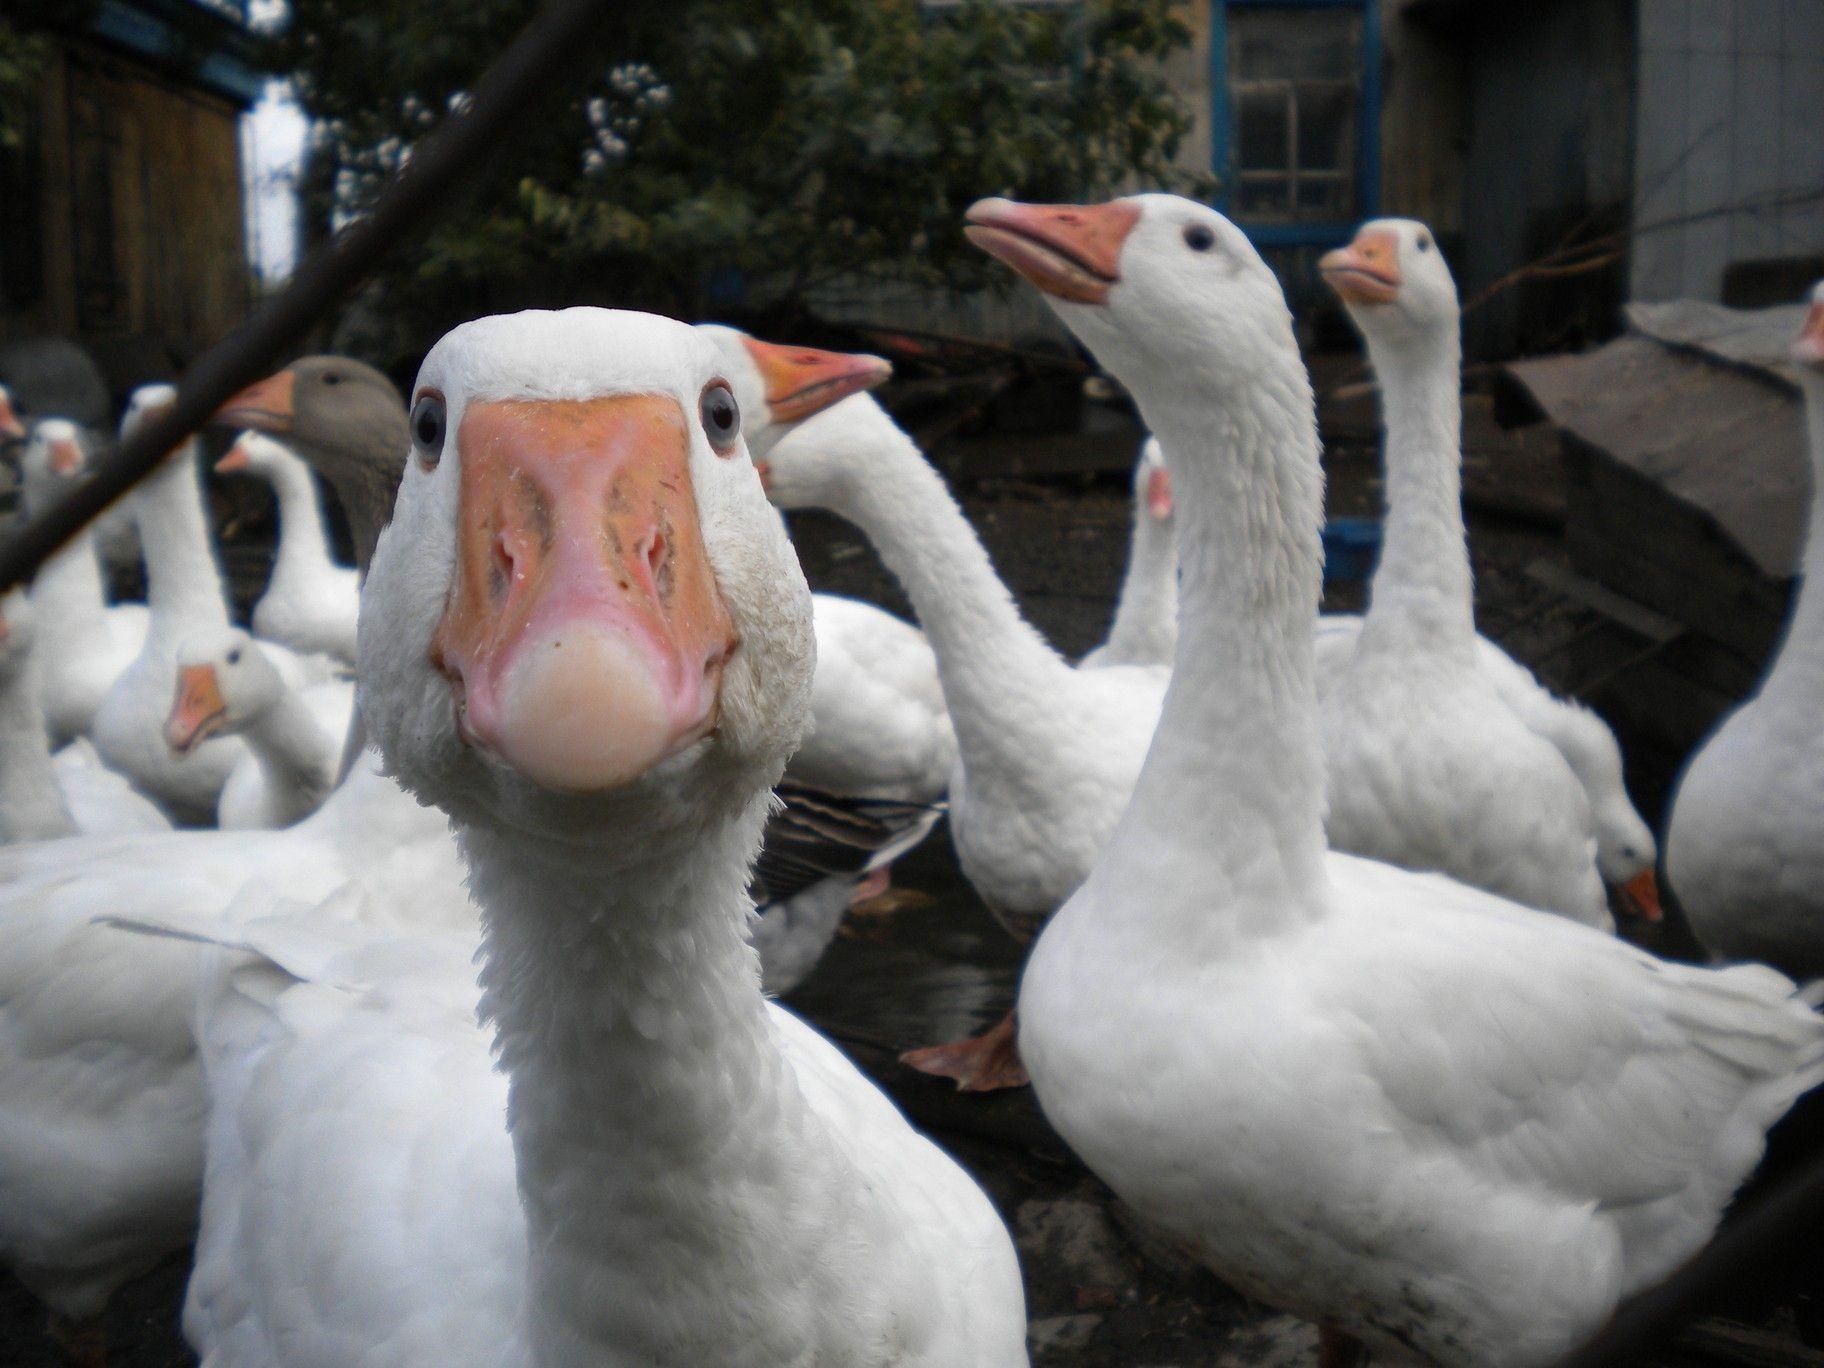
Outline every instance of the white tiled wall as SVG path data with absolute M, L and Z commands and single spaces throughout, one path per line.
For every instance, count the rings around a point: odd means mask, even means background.
M 1632 293 L 1637 299 L 1718 298 L 1725 266 L 1737 260 L 1824 252 L 1824 0 L 1639 0 L 1639 60 Z

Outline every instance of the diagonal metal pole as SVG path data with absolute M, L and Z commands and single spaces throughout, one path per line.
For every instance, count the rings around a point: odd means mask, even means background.
M 467 107 L 446 119 L 422 142 L 367 216 L 305 258 L 289 284 L 235 331 L 201 355 L 182 376 L 174 406 L 122 442 L 94 476 L 0 546 L 0 592 L 29 580 L 46 559 L 146 474 L 170 451 L 203 425 L 233 395 L 287 361 L 312 327 L 373 270 L 385 254 L 431 223 L 466 171 L 486 156 L 508 125 L 551 88 L 551 75 L 579 52 L 600 22 L 618 9 L 614 0 L 551 0 L 476 83 Z

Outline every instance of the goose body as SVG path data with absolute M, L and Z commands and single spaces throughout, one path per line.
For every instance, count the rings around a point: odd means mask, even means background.
M 1085 209 L 985 201 L 971 209 L 971 237 L 1039 285 L 1061 317 L 1135 397 L 1171 462 L 1180 518 L 1183 618 L 1170 694 L 1131 807 L 1080 892 L 1048 923 L 1031 956 L 1019 992 L 1020 1045 L 1044 1111 L 1072 1147 L 1130 1204 L 1180 1237 L 1216 1274 L 1262 1300 L 1356 1337 L 1385 1362 L 1498 1365 L 1551 1364 L 1597 1330 L 1621 1298 L 1665 1275 L 1708 1238 L 1731 1195 L 1761 1155 L 1766 1128 L 1824 1074 L 1824 1025 L 1786 977 L 1754 965 L 1720 972 L 1662 962 L 1600 932 L 1445 878 L 1328 852 L 1311 627 L 1320 589 L 1321 477 L 1312 399 L 1279 285 L 1241 232 L 1211 209 L 1152 194 Z
M 1803 333 L 1793 348 L 1804 399 L 1814 490 L 1799 590 L 1786 633 L 1766 674 L 1752 695 L 1726 718 L 1690 760 L 1673 799 L 1667 835 L 1666 870 L 1680 904 L 1704 947 L 1718 957 L 1764 959 L 1804 979 L 1824 974 L 1824 732 L 1819 729 L 1824 690 L 1824 552 L 1824 456 L 1824 285 L 1814 289 Z
M 1326 826 L 1332 847 L 1417 869 L 1434 869 L 1523 903 L 1605 929 L 1614 927 L 1596 861 L 1595 824 L 1583 786 L 1561 752 L 1513 711 L 1480 660 L 1460 489 L 1459 311 L 1454 283 L 1425 225 L 1391 218 L 1365 224 L 1350 245 L 1324 256 L 1324 272 L 1366 341 L 1385 399 L 1387 510 L 1383 548 L 1364 621 L 1348 656 L 1316 676 L 1330 793 Z
M 215 1112 L 204 1223 L 185 1327 L 211 1364 L 303 1363 L 395 1364 L 632 1362 L 1010 1365 L 1025 1362 L 1023 1305 L 1010 1240 L 984 1196 L 825 1041 L 761 995 L 744 889 L 771 791 L 804 719 L 811 678 L 810 598 L 739 440 L 711 348 L 681 323 L 608 310 L 481 319 L 444 338 L 421 371 L 415 460 L 365 589 L 363 713 L 393 770 L 451 814 L 484 918 L 478 1030 L 473 969 L 461 943 L 388 969 L 385 949 L 299 963 L 289 949 L 254 946 L 266 963 L 225 975 L 203 1011 Z M 489 548 L 468 515 L 505 490 L 496 524 L 520 561 L 522 589 L 499 603 L 473 573 Z M 536 728 L 557 699 L 613 744 L 548 748 Z M 512 491 L 534 481 L 555 524 L 549 542 L 522 541 Z M 645 561 L 645 526 L 668 527 L 663 582 L 615 560 L 610 543 Z M 624 624 L 630 654 L 596 636 L 601 622 Z M 567 653 L 556 661 L 539 654 L 545 634 L 562 631 Z M 605 453 L 599 461 L 564 462 L 568 447 Z M 460 679 L 467 712 L 460 726 L 449 679 Z M 593 527 L 608 506 L 614 538 Z
M 244 432 L 216 467 L 218 473 L 241 472 L 256 475 L 271 484 L 278 505 L 279 542 L 268 587 L 253 609 L 251 626 L 259 636 L 305 654 L 326 654 L 354 664 L 358 591 L 356 571 L 332 561 L 318 490 L 308 465 L 277 440 L 253 429 Z
M 36 612 L 41 700 L 53 744 L 87 734 L 108 690 L 142 650 L 149 623 L 149 609 L 143 604 L 108 605 L 92 527 L 84 529 L 42 566 L 32 586 Z M 49 418 L 36 424 L 21 457 L 24 506 L 30 516 L 42 513 L 86 472 L 89 460 L 76 424 Z

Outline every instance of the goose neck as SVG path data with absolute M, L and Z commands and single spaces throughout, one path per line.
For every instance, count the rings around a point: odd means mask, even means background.
M 333 568 L 323 516 L 315 485 L 307 468 L 301 461 L 290 459 L 275 462 L 266 473 L 274 490 L 279 519 L 279 540 L 272 577 L 275 584 L 288 580 L 307 580 Z
M 1474 651 L 1473 585 L 1461 501 L 1461 453 L 1460 344 L 1454 327 L 1392 338 L 1370 337 L 1369 350 L 1383 392 L 1385 513 L 1380 559 L 1374 575 L 1362 639 L 1364 649 L 1426 650 L 1456 653 L 1468 660 Z
M 335 783 L 340 757 L 340 738 L 329 738 L 317 722 L 307 703 L 289 688 L 271 706 L 260 712 L 243 731 L 246 742 L 263 769 L 267 782 L 314 810 L 328 795 Z
M 763 791 L 688 831 L 647 833 L 637 856 L 576 851 L 521 833 L 458 825 L 458 834 L 483 918 L 482 1012 L 495 1026 L 499 1058 L 510 1079 L 509 1120 L 531 1250 L 531 1321 L 541 1362 L 574 1361 L 586 1348 L 605 1357 L 652 1358 L 628 1350 L 628 1311 L 600 1294 L 605 1285 L 677 1307 L 701 1293 L 706 1317 L 733 1314 L 714 1299 L 740 1267 L 787 1268 L 822 1237 L 800 1228 L 794 1212 L 822 1211 L 831 1173 L 761 995 L 758 959 L 745 934 L 752 907 L 745 884 L 771 796 Z
M 1824 698 L 1824 496 L 1824 377 L 1806 370 L 1801 377 L 1811 474 L 1812 492 L 1807 529 L 1795 599 L 1784 637 L 1759 696 L 1763 700 L 1789 698 L 1800 707 L 1814 710 Z
M 906 592 L 934 652 L 948 708 L 965 752 L 1022 750 L 1035 740 L 1033 728 L 1044 724 L 1044 709 L 1032 707 L 1033 698 L 1056 698 L 1069 692 L 1075 672 L 1024 618 L 982 544 L 939 475 L 909 437 L 876 408 L 877 420 L 843 434 L 853 451 L 842 453 L 851 473 L 834 492 L 827 506 L 862 529 Z
M 1106 645 L 1106 657 L 1110 663 L 1155 663 L 1169 660 L 1175 639 L 1178 607 L 1178 566 L 1175 539 L 1170 528 L 1151 515 L 1141 498 L 1136 499 L 1128 563 Z
M 188 445 L 142 482 L 135 494 L 135 516 L 140 530 L 148 583 L 148 601 L 156 630 L 160 624 L 204 622 L 226 624 L 227 614 L 192 448 Z
M 76 827 L 64 802 L 51 756 L 49 735 L 40 705 L 37 674 L 29 659 L 0 674 L 0 841 L 51 839 L 75 834 Z
M 106 609 L 105 588 L 92 528 L 85 528 L 45 563 L 32 583 L 31 594 L 44 651 L 53 656 L 61 654 L 61 643 L 72 641 L 76 636 L 98 624 Z
M 1134 798 L 1095 875 L 1109 885 L 1177 889 L 1186 896 L 1126 900 L 1142 930 L 1212 954 L 1241 935 L 1262 935 L 1321 914 L 1324 903 L 1323 766 L 1316 724 L 1312 632 L 1321 586 L 1322 483 L 1309 382 L 1288 335 L 1285 356 L 1263 357 L 1261 370 L 1232 395 L 1170 393 L 1154 399 L 1137 387 L 1143 414 L 1171 457 L 1179 537 L 1181 620 L 1171 683 Z

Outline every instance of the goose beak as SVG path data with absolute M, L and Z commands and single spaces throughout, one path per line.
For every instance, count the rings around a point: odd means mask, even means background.
M 1319 270 L 1324 280 L 1345 303 L 1368 305 L 1392 303 L 1398 298 L 1402 280 L 1398 262 L 1398 241 L 1393 233 L 1383 230 L 1364 230 L 1348 246 L 1328 252 L 1320 259 Z
M 1655 871 L 1650 866 L 1622 885 L 1618 891 L 1623 910 L 1629 914 L 1649 922 L 1659 922 L 1663 920 L 1663 910 L 1660 900 Z
M 226 474 L 248 470 L 252 462 L 249 453 L 244 443 L 238 440 L 213 468 L 217 473 Z
M 992 197 L 973 204 L 966 215 L 965 235 L 977 246 L 1011 267 L 1043 293 L 1074 303 L 1105 304 L 1112 286 L 1120 280 L 1119 260 L 1125 240 L 1142 215 L 1138 204 L 1122 199 L 1095 206 L 1029 204 Z
M 681 407 L 667 395 L 624 395 L 577 401 L 470 400 L 455 436 L 461 465 L 455 578 L 430 650 L 431 663 L 451 681 L 463 738 L 544 788 L 564 792 L 600 792 L 623 786 L 714 730 L 723 670 L 739 642 L 707 556 L 689 469 L 690 429 Z
M 882 358 L 865 354 L 849 354 L 804 347 L 781 346 L 746 337 L 741 339 L 765 382 L 765 400 L 775 422 L 794 422 L 807 418 L 851 395 L 876 387 L 891 377 L 891 365 Z
M 9 394 L 0 389 L 0 442 L 8 442 L 25 440 L 27 432 L 14 407 Z
M 1174 512 L 1174 502 L 1169 471 L 1162 468 L 1155 468 L 1149 472 L 1146 484 L 1146 503 L 1151 516 L 1158 521 L 1169 519 Z
M 1798 337 L 1792 345 L 1791 352 L 1793 359 L 1801 364 L 1824 370 L 1824 301 L 1814 301 L 1810 306 Z
M 221 695 L 215 670 L 210 664 L 180 668 L 177 695 L 164 727 L 164 737 L 171 751 L 179 757 L 186 756 L 204 741 L 222 730 L 226 722 L 226 705 Z
M 253 384 L 232 397 L 212 418 L 213 423 L 251 429 L 273 435 L 284 435 L 290 431 L 295 417 L 294 400 L 296 378 L 294 372 L 288 368 Z
M 63 437 L 51 441 L 48 445 L 49 468 L 58 476 L 67 478 L 80 473 L 86 462 L 79 444 L 73 438 Z

